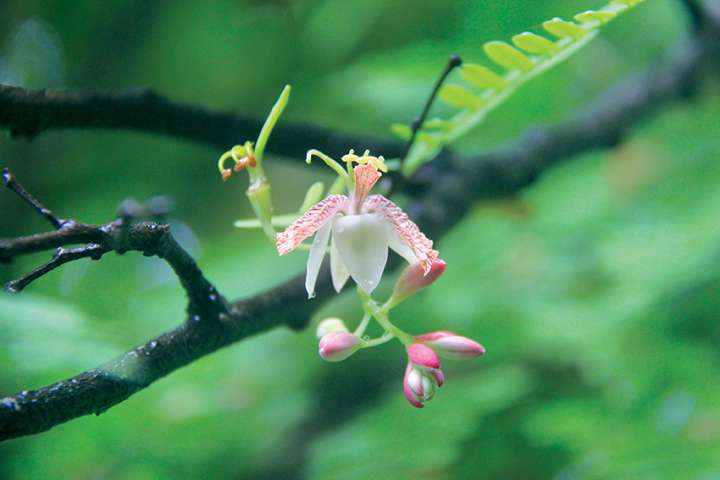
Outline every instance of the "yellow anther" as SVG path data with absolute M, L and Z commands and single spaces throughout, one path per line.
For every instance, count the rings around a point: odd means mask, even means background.
M 389 172 L 386 164 L 383 156 L 371 156 L 369 150 L 365 150 L 362 156 L 355 155 L 353 148 L 348 153 L 340 158 L 347 164 L 357 163 L 358 165 L 371 164 L 375 169 L 385 173 Z
M 249 166 L 254 167 L 257 165 L 252 142 L 247 141 L 242 145 L 236 145 L 222 155 L 219 159 L 218 164 L 218 168 L 224 181 L 227 180 L 232 175 L 232 171 L 238 172 Z M 225 164 L 230 159 L 232 159 L 234 163 L 234 169 L 226 168 Z

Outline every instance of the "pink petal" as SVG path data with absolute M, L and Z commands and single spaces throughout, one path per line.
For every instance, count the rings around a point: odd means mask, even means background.
M 423 267 L 425 276 L 430 272 L 433 260 L 437 259 L 439 254 L 433 247 L 433 242 L 422 233 L 417 226 L 400 207 L 388 199 L 380 195 L 374 195 L 367 198 L 364 204 L 364 210 L 378 212 L 382 214 L 387 222 L 394 228 L 400 238 L 415 254 Z
M 471 339 L 456 334 L 448 331 L 437 331 L 415 337 L 415 340 L 424 344 L 432 348 L 439 355 L 445 358 L 458 359 L 468 359 L 477 357 L 485 354 L 485 348 L 480 344 Z
M 359 348 L 360 338 L 353 334 L 348 332 L 338 331 L 328 333 L 321 338 L 319 342 L 319 353 L 322 358 L 329 361 L 341 361 L 347 358 L 351 355 Z
M 372 188 L 382 175 L 373 165 L 369 164 L 354 166 L 355 189 L 354 187 L 353 201 L 356 209 L 359 209 L 367 197 Z
M 437 369 L 440 367 L 439 360 L 436 354 L 431 348 L 426 345 L 416 343 L 407 347 L 408 358 L 413 364 L 430 369 Z
M 436 340 L 440 338 L 451 336 L 457 336 L 456 332 L 448 331 L 434 331 L 415 337 L 415 340 L 419 342 L 424 342 Z
M 430 371 L 433 376 L 438 387 L 442 387 L 444 383 L 444 375 L 442 371 L 443 370 L 438 369 L 436 370 Z
M 393 293 L 393 297 L 394 301 L 399 303 L 401 301 L 433 283 L 442 275 L 446 268 L 446 262 L 440 259 L 431 260 L 431 267 L 429 272 L 424 272 L 424 266 L 419 262 L 406 267 L 397 280 Z
M 276 239 L 276 247 L 280 255 L 284 255 L 292 251 L 304 240 L 313 234 L 319 229 L 337 213 L 346 207 L 348 199 L 345 195 L 331 195 L 318 203 L 307 211 L 283 232 L 277 234 Z
M 409 362 L 405 371 L 403 382 L 403 391 L 406 398 L 410 404 L 417 408 L 423 408 L 423 403 L 419 400 L 421 400 L 411 389 L 408 381 L 410 374 L 413 368 Z

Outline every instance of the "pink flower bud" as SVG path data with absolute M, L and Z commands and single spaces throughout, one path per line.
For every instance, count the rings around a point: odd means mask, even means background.
M 322 337 L 319 342 L 319 355 L 325 360 L 334 362 L 346 359 L 362 346 L 362 340 L 357 336 L 347 332 L 331 332 Z
M 437 387 L 442 385 L 443 376 L 441 370 L 427 370 L 419 367 L 409 362 L 406 368 L 403 384 L 403 391 L 408 401 L 417 408 L 422 408 L 426 402 L 432 399 L 435 393 Z
M 449 331 L 436 331 L 415 337 L 415 340 L 430 347 L 437 352 L 437 354 L 445 358 L 456 359 L 468 359 L 477 357 L 483 355 L 485 351 L 484 347 L 478 343 L 468 338 L 461 336 Z
M 414 370 L 411 364 L 408 362 L 405 372 L 403 383 L 403 392 L 409 403 L 417 408 L 423 408 L 424 404 L 421 400 L 421 397 L 416 394 L 411 387 L 409 381 L 410 375 Z
M 418 366 L 430 369 L 436 369 L 440 368 L 439 360 L 437 355 L 433 350 L 433 349 L 423 344 L 415 343 L 406 348 L 410 362 Z
M 408 266 L 400 275 L 396 284 L 391 300 L 391 304 L 395 305 L 436 281 L 443 273 L 447 266 L 446 262 L 440 259 L 436 259 L 431 262 L 430 271 L 426 275 L 423 265 L 419 262 Z

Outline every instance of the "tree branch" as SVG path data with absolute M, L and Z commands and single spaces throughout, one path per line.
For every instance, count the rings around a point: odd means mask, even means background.
M 717 22 L 713 22 L 714 27 L 700 29 L 671 55 L 645 74 L 622 82 L 566 121 L 553 127 L 535 129 L 505 148 L 476 157 L 473 162 L 459 161 L 448 153 L 425 167 L 402 188 L 414 199 L 407 211 L 431 236 L 438 237 L 459 221 L 476 199 L 512 195 L 534 182 L 549 167 L 578 153 L 617 144 L 641 120 L 669 102 L 686 97 L 697 89 L 707 64 L 717 60 L 720 49 Z M 266 293 L 228 305 L 225 311 L 215 308 L 216 302 L 203 304 L 191 312 L 183 325 L 141 345 L 108 363 L 67 380 L 33 391 L 26 391 L 0 400 L 0 440 L 44 431 L 62 422 L 91 413 L 99 414 L 167 374 L 209 353 L 249 336 L 282 325 L 301 329 L 321 302 L 306 300 L 303 279 L 298 277 Z M 192 301 L 197 291 L 197 299 L 219 298 L 193 261 L 173 240 L 166 226 L 155 224 L 141 224 L 130 227 L 129 248 L 164 257 L 178 274 Z M 116 228 L 114 222 L 100 227 L 78 224 L 76 232 L 70 228 L 24 238 L 0 241 L 0 258 L 11 258 L 15 255 L 80 242 L 98 243 L 99 231 Z M 323 299 L 331 290 L 327 274 L 318 287 L 318 296 Z M 104 127 L 109 129 L 114 122 L 107 120 Z M 132 128 L 143 129 L 141 124 Z
M 230 146 L 246 139 L 255 138 L 262 127 L 263 121 L 243 115 L 213 110 L 170 100 L 148 89 L 135 89 L 122 92 L 66 90 L 49 89 L 33 90 L 0 85 L 0 127 L 9 128 L 12 137 L 32 139 L 42 132 L 60 129 L 95 129 L 130 130 L 171 136 L 208 144 L 225 150 Z M 381 151 L 386 157 L 401 156 L 403 149 L 403 144 L 390 140 L 341 134 L 315 125 L 291 123 L 283 121 L 273 129 L 272 142 L 272 151 L 277 154 L 305 159 L 305 152 L 312 147 L 336 156 L 345 153 L 351 147 Z

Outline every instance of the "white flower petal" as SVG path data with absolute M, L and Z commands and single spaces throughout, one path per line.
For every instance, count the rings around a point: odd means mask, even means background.
M 308 258 L 307 265 L 306 280 L 305 284 L 309 299 L 315 297 L 315 287 L 320 268 L 324 257 L 326 248 L 331 231 L 333 221 L 329 221 L 316 232 Z
M 346 267 L 337 249 L 335 237 L 331 238 L 330 258 L 332 282 L 336 292 L 340 292 L 350 276 Z
M 385 222 L 379 214 L 362 214 L 360 215 L 348 215 L 340 218 L 333 222 L 333 234 L 339 254 L 351 277 L 365 292 L 370 293 L 376 288 L 380 281 L 388 257 L 388 242 Z

